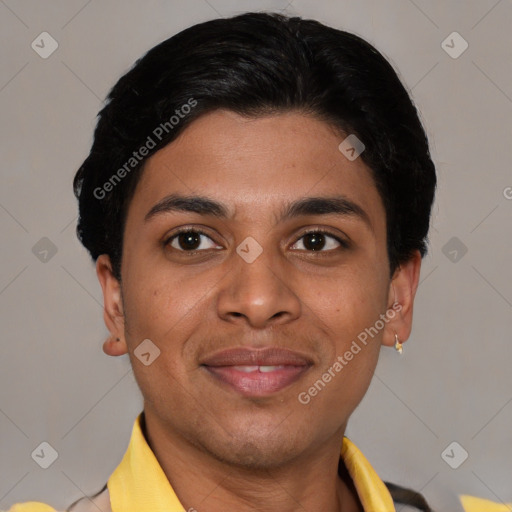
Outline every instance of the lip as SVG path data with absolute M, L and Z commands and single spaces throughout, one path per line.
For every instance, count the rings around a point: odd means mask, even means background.
M 224 350 L 208 356 L 201 361 L 202 365 L 213 367 L 237 366 L 241 365 L 274 366 L 284 365 L 287 366 L 309 366 L 313 364 L 312 359 L 300 353 L 278 347 L 270 347 L 254 349 L 244 347 Z
M 202 362 L 202 366 L 214 377 L 244 396 L 262 397 L 278 392 L 296 381 L 312 366 L 313 362 L 309 357 L 289 350 L 276 347 L 259 349 L 239 348 L 221 351 L 205 358 Z

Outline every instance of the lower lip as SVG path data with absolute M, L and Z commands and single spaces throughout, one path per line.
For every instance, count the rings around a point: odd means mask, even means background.
M 307 366 L 286 366 L 270 372 L 261 372 L 257 370 L 249 373 L 238 370 L 230 366 L 217 367 L 205 366 L 209 373 L 229 385 L 242 395 L 247 396 L 265 396 L 279 391 L 298 380 L 301 376 L 309 367 Z

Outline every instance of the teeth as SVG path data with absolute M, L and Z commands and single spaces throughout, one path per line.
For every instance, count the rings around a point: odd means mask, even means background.
M 233 366 L 234 369 L 247 373 L 253 372 L 258 370 L 259 367 L 257 366 Z
M 276 366 L 260 366 L 259 368 L 260 372 L 270 372 L 274 371 L 278 368 L 280 367 Z
M 247 373 L 249 373 L 257 371 L 263 372 L 263 373 L 275 371 L 275 370 L 283 368 L 283 366 L 256 366 L 240 365 L 238 366 L 233 366 L 233 369 Z

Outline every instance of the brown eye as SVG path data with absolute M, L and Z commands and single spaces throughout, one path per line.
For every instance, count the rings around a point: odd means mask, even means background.
M 194 251 L 211 249 L 216 248 L 220 248 L 209 236 L 199 231 L 190 230 L 188 231 L 184 231 L 174 235 L 167 240 L 166 245 L 168 244 L 173 248 L 180 251 Z
M 323 234 L 319 233 L 309 233 L 303 237 L 304 241 L 303 240 L 304 247 L 308 250 L 320 250 L 324 248 L 326 244 L 326 238 Z
M 299 250 L 324 252 L 335 249 L 341 246 L 346 248 L 348 244 L 333 235 L 326 232 L 318 231 L 312 231 L 302 235 L 291 248 Z

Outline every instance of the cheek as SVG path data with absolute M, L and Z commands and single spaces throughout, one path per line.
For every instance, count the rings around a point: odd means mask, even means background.
M 209 289 L 206 283 L 197 284 L 194 280 L 180 279 L 176 272 L 162 271 L 154 267 L 151 272 L 147 271 L 139 272 L 137 276 L 133 275 L 131 280 L 126 283 L 125 298 L 125 316 L 130 328 L 130 332 L 135 335 L 149 337 L 153 336 L 156 340 L 165 341 L 172 331 L 183 328 L 187 323 L 187 318 L 192 317 L 203 307 L 205 299 L 205 291 Z
M 328 385 L 332 386 L 330 390 L 325 394 L 326 401 L 325 405 L 328 410 L 335 410 L 339 408 L 345 411 L 347 417 L 354 411 L 363 398 L 367 391 L 372 379 L 378 359 L 379 351 L 375 349 L 375 346 L 367 346 L 365 347 L 361 345 L 361 351 L 353 356 L 349 362 L 347 359 L 347 351 L 344 352 L 342 356 L 344 363 L 338 361 L 342 369 L 337 372 L 330 370 L 334 375 Z
M 329 380 L 317 405 L 328 409 L 335 408 L 348 414 L 356 407 L 366 392 L 374 372 L 380 351 L 382 330 L 372 336 L 366 330 L 371 328 L 385 311 L 387 294 L 386 288 L 376 271 L 362 267 L 356 270 L 352 267 L 350 271 L 321 291 L 315 293 L 314 302 L 317 306 L 315 312 L 323 324 L 330 328 L 328 357 L 323 363 L 322 372 L 329 372 L 323 380 Z M 316 377 L 322 378 L 321 374 Z
M 188 370 L 183 365 L 182 357 L 185 344 L 197 323 L 197 297 L 194 293 L 187 293 L 189 288 L 177 284 L 169 277 L 165 278 L 155 269 L 154 273 L 139 274 L 139 286 L 134 279 L 127 287 L 125 317 L 129 355 L 135 378 L 146 402 L 154 404 L 155 408 L 160 404 L 166 404 L 170 408 L 174 408 L 178 405 L 172 391 L 182 388 Z M 159 355 L 149 365 L 145 365 L 137 356 L 137 346 L 147 338 L 156 346 L 155 353 Z
M 207 310 L 211 301 L 211 295 L 207 292 L 213 288 L 215 280 L 205 275 L 182 277 L 177 272 L 153 267 L 151 271 L 139 268 L 136 276 L 133 272 L 130 280 L 124 284 L 126 336 L 132 364 L 136 378 L 143 392 L 147 391 L 149 396 L 158 396 L 164 389 L 154 389 L 153 383 L 158 382 L 166 383 L 170 386 L 186 379 L 189 371 L 194 369 L 193 356 L 194 345 L 189 342 L 200 325 L 204 325 L 209 316 Z M 146 339 L 151 340 L 160 351 L 159 357 L 149 366 L 145 366 L 136 358 L 135 351 L 140 343 Z
M 313 308 L 320 317 L 331 326 L 345 339 L 349 336 L 355 336 L 364 329 L 374 324 L 381 314 L 385 312 L 387 297 L 387 286 L 378 272 L 368 267 L 356 268 L 352 267 L 345 272 L 340 272 L 338 276 L 325 281 L 324 285 L 320 290 L 316 287 L 311 287 L 316 290 L 312 298 Z

